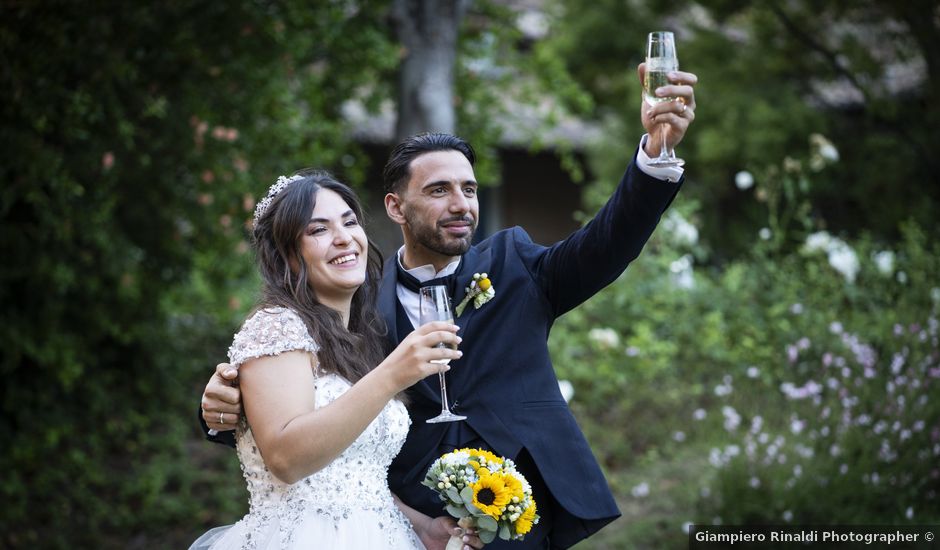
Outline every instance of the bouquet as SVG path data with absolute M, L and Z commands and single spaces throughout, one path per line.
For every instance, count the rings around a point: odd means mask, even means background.
M 422 484 L 437 492 L 448 513 L 459 520 L 461 525 L 475 528 L 480 539 L 485 543 L 491 543 L 497 535 L 504 540 L 521 540 L 539 520 L 530 485 L 511 460 L 499 457 L 486 450 L 464 448 L 445 454 L 431 465 Z M 462 548 L 461 539 L 452 536 L 447 548 Z

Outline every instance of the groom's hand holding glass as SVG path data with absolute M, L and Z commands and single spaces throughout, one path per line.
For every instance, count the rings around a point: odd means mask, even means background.
M 667 83 L 651 90 L 655 97 L 666 99 L 662 101 L 651 101 L 643 95 L 640 99 L 641 103 L 641 121 L 649 136 L 644 146 L 644 151 L 654 162 L 659 157 L 665 144 L 666 152 L 668 156 L 682 140 L 695 117 L 696 105 L 693 88 L 698 79 L 695 74 L 677 70 L 671 70 L 666 73 Z M 645 87 L 647 73 L 650 69 L 647 61 L 638 65 L 638 74 L 641 85 Z

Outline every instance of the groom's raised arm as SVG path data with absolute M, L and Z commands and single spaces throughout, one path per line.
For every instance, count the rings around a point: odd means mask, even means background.
M 661 153 L 663 148 L 674 149 L 682 140 L 695 117 L 696 103 L 693 89 L 698 80 L 695 74 L 673 70 L 668 75 L 668 84 L 655 89 L 656 96 L 672 99 L 649 104 L 640 99 L 640 120 L 647 133 L 615 192 L 590 223 L 564 240 L 546 249 L 534 245 L 526 238 L 516 240 L 516 247 L 531 273 L 543 290 L 556 318 L 586 300 L 618 277 L 632 260 L 636 258 L 649 238 L 663 213 L 674 198 L 683 181 L 680 168 L 653 167 L 648 159 Z M 637 67 L 638 80 L 643 84 L 646 74 L 645 62 Z M 514 236 L 524 235 L 523 231 L 515 231 Z
M 516 231 L 515 245 L 523 261 L 543 289 L 556 317 L 579 305 L 616 279 L 639 254 L 667 208 L 675 197 L 684 180 L 673 182 L 652 177 L 638 168 L 634 157 L 618 186 L 608 201 L 589 223 L 563 240 L 547 248 L 532 243 L 522 231 Z

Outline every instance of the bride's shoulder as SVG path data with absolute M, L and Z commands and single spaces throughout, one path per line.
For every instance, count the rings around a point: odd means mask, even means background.
M 292 309 L 287 307 L 273 306 L 259 308 L 247 318 L 243 324 L 242 329 L 271 325 L 283 325 L 304 324 L 298 313 Z
M 316 352 L 319 348 L 310 335 L 306 325 L 297 313 L 290 308 L 280 307 L 266 307 L 258 310 L 249 317 L 235 336 L 229 352 L 231 364 L 239 364 L 250 358 L 277 354 L 285 351 L 302 350 Z

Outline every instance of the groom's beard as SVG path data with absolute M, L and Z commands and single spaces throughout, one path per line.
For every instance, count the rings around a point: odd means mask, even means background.
M 469 215 L 452 217 L 437 222 L 433 224 L 426 223 L 421 219 L 410 212 L 405 212 L 404 216 L 417 243 L 440 255 L 454 257 L 463 255 L 470 248 L 477 225 L 476 220 Z M 443 225 L 448 223 L 461 222 L 469 223 L 467 235 L 461 237 L 449 236 Z

